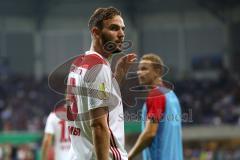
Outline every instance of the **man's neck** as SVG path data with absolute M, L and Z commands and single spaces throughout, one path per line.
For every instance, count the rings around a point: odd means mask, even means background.
M 105 51 L 99 47 L 98 47 L 95 45 L 91 45 L 90 50 L 91 51 L 92 51 L 96 52 L 102 56 L 107 59 L 110 59 L 111 58 L 111 54 L 105 53 Z
M 98 47 L 92 43 L 90 47 L 90 51 L 93 51 L 98 53 L 102 55 L 103 52 L 102 51 L 100 48 L 101 47 Z
M 163 85 L 162 79 L 159 77 L 160 78 L 156 78 L 153 82 L 152 85 L 154 86 Z

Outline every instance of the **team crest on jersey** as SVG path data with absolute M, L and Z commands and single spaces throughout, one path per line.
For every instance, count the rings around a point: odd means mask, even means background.
M 105 83 L 101 83 L 100 85 L 99 83 L 98 90 L 97 94 L 99 99 L 104 100 L 108 99 L 109 97 L 109 93 L 107 93 Z

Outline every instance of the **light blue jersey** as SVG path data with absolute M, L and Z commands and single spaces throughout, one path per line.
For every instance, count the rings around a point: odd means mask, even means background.
M 163 118 L 159 123 L 157 133 L 152 142 L 150 146 L 146 148 L 143 152 L 143 160 L 183 160 L 182 134 L 181 119 L 181 110 L 179 102 L 177 97 L 173 91 L 170 91 L 166 93 L 162 96 L 165 96 L 166 102 L 165 110 Z M 142 111 L 142 130 L 146 129 L 145 128 L 145 124 L 147 115 L 147 108 L 146 103 L 144 103 Z

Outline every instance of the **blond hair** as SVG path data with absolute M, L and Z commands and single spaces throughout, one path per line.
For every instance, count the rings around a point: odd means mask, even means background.
M 162 75 L 164 69 L 164 65 L 163 61 L 160 56 L 157 56 L 159 55 L 152 53 L 148 53 L 150 54 L 146 54 L 141 58 L 141 62 L 143 60 L 147 60 L 152 62 L 152 65 L 155 70 L 160 70 L 160 75 Z

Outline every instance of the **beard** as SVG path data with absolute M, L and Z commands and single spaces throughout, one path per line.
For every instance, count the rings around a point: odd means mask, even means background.
M 101 39 L 104 51 L 105 52 L 108 54 L 110 53 L 113 54 L 118 53 L 122 51 L 122 47 L 117 45 L 120 45 L 111 39 L 113 38 L 111 38 L 105 34 L 102 34 Z

